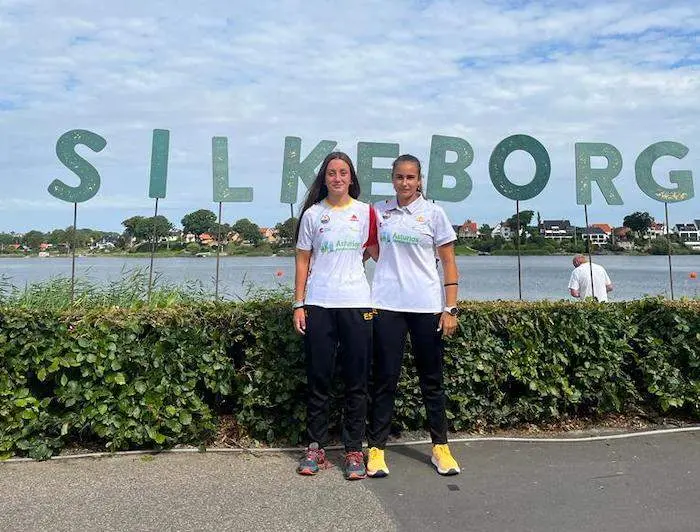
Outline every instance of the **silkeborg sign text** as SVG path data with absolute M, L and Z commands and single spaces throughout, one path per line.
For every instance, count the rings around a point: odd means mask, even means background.
M 489 161 L 489 175 L 496 190 L 506 198 L 522 201 L 534 198 L 547 186 L 551 173 L 550 157 L 544 146 L 536 139 L 528 135 L 518 134 L 503 139 L 492 151 Z M 458 137 L 432 135 L 425 193 L 429 199 L 450 202 L 461 202 L 471 194 L 472 182 L 468 169 L 474 159 L 474 150 L 468 141 Z M 622 170 L 623 160 L 620 151 L 612 144 L 581 142 L 575 144 L 576 204 L 589 206 L 592 202 L 592 184 L 596 183 L 608 205 L 622 205 L 623 201 L 613 182 Z M 107 140 L 93 131 L 75 129 L 62 134 L 55 145 L 58 159 L 80 179 L 78 186 L 71 186 L 56 178 L 48 187 L 49 194 L 64 201 L 75 203 L 87 201 L 96 195 L 100 187 L 100 174 L 94 166 L 75 152 L 76 145 L 84 145 L 96 152 L 104 150 Z M 654 143 L 641 151 L 635 162 L 635 175 L 638 186 L 649 198 L 666 203 L 686 201 L 694 197 L 693 176 L 690 170 L 669 171 L 668 181 L 675 186 L 664 186 L 655 179 L 652 170 L 654 163 L 661 157 L 685 158 L 689 148 L 679 142 L 663 141 Z M 290 204 L 297 202 L 299 180 L 308 188 L 314 180 L 317 169 L 323 160 L 337 145 L 336 141 L 322 140 L 305 157 L 301 157 L 302 140 L 298 137 L 285 137 L 280 202 Z M 396 158 L 400 152 L 398 143 L 358 142 L 356 160 L 363 201 L 378 201 L 388 196 L 372 194 L 372 183 L 391 183 L 390 169 L 373 167 L 374 158 Z M 253 202 L 253 187 L 230 187 L 227 137 L 212 137 L 213 202 Z M 166 198 L 170 130 L 154 129 L 152 140 L 149 198 Z M 519 185 L 509 180 L 504 167 L 508 156 L 517 151 L 527 152 L 535 162 L 535 173 L 530 183 Z M 592 157 L 604 157 L 608 164 L 603 168 L 593 168 Z M 445 186 L 445 175 L 454 178 L 453 186 Z M 447 153 L 452 153 L 451 161 L 447 161 Z

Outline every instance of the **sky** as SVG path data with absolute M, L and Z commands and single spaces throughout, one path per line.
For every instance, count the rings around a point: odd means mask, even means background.
M 607 142 L 619 148 L 623 158 L 622 172 L 614 182 L 625 204 L 610 207 L 595 186 L 588 221 L 620 226 L 625 215 L 643 210 L 662 221 L 664 205 L 647 197 L 636 185 L 634 163 L 641 151 L 654 142 L 669 140 L 685 144 L 691 152 L 682 160 L 663 158 L 653 166 L 657 182 L 670 188 L 669 170 L 692 170 L 696 196 L 688 201 L 669 204 L 670 224 L 700 219 L 700 4 L 696 0 L 484 1 L 396 0 L 333 2 L 327 0 L 167 1 L 0 0 L 0 181 L 0 232 L 61 229 L 72 224 L 73 206 L 50 195 L 46 187 L 57 178 L 74 187 L 79 181 L 56 157 L 56 140 L 69 129 L 88 129 L 106 138 L 107 146 L 97 154 L 85 146 L 77 149 L 100 173 L 101 185 L 96 196 L 78 205 L 78 226 L 120 232 L 124 218 L 153 215 L 154 201 L 148 197 L 152 130 L 170 130 L 167 196 L 159 201 L 159 211 L 179 227 L 183 215 L 198 209 L 218 210 L 212 196 L 212 136 L 228 136 L 231 186 L 253 186 L 254 202 L 223 204 L 223 222 L 245 218 L 268 227 L 289 217 L 289 205 L 280 203 L 284 139 L 288 136 L 302 137 L 302 157 L 323 140 L 333 140 L 356 161 L 358 142 L 398 142 L 401 153 L 415 153 L 427 166 L 433 134 L 467 139 L 475 153 L 468 171 L 474 184 L 470 196 L 458 203 L 440 202 L 455 225 L 468 219 L 491 225 L 514 214 L 515 203 L 496 192 L 488 173 L 489 154 L 501 140 L 513 134 L 528 134 L 541 142 L 549 153 L 553 173 L 541 195 L 520 204 L 520 209 L 538 211 L 542 219 L 567 219 L 584 226 L 583 207 L 576 204 L 574 143 Z M 531 157 L 518 151 L 507 159 L 506 170 L 514 183 L 528 183 L 535 169 Z M 389 167 L 391 160 L 375 158 L 375 167 Z M 300 183 L 299 201 L 307 191 Z

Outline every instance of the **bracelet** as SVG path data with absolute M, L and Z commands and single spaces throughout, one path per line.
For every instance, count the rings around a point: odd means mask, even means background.
M 293 310 L 300 309 L 298 308 L 303 308 L 305 305 L 303 300 L 298 300 L 300 301 L 295 301 L 292 306 Z
M 458 286 L 458 282 L 452 282 L 450 283 L 446 283 L 443 285 L 444 287 L 453 286 Z

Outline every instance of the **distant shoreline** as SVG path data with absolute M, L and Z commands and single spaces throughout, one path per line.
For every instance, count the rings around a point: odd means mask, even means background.
M 150 258 L 151 254 L 147 252 L 125 253 L 101 253 L 97 254 L 76 252 L 76 258 L 112 258 L 116 259 L 129 258 L 139 259 Z M 268 257 L 294 257 L 292 250 L 285 252 L 254 251 L 231 254 L 223 252 L 218 256 L 221 258 L 247 257 L 251 258 Z M 467 250 L 456 248 L 455 256 L 517 256 L 517 252 L 513 250 L 500 250 L 490 253 L 480 253 L 473 250 Z M 195 259 L 216 257 L 216 251 L 196 255 L 188 253 L 155 253 L 154 258 L 159 259 L 182 258 Z M 45 259 L 71 259 L 71 254 L 54 254 L 41 257 L 37 254 L 28 254 L 24 255 L 14 254 L 0 254 L 0 259 L 40 258 Z M 640 257 L 667 256 L 663 254 L 652 254 L 633 251 L 617 252 L 608 251 L 604 252 L 592 252 L 592 256 L 617 256 Z M 520 256 L 574 256 L 574 252 L 560 252 L 546 253 L 529 250 L 522 250 Z M 672 252 L 672 256 L 700 255 L 700 251 L 691 251 L 683 253 Z

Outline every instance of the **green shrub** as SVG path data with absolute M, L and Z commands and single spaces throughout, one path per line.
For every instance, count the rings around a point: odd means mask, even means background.
M 99 443 L 109 450 L 170 446 L 180 443 L 199 443 L 215 430 L 212 396 L 232 393 L 233 369 L 226 351 L 229 341 L 226 328 L 221 327 L 221 312 L 211 313 L 212 304 L 198 307 L 177 307 L 136 311 L 104 308 L 80 313 L 56 313 L 26 309 L 4 309 L 0 321 L 0 351 L 2 358 L 0 369 L 0 424 L 0 455 L 23 454 L 37 458 L 45 458 L 71 441 Z
M 162 306 L 138 304 L 129 308 L 11 305 L 0 308 L 0 455 L 46 458 L 72 443 L 107 449 L 162 448 L 184 443 L 201 444 L 211 437 L 222 409 L 231 410 L 242 434 L 269 443 L 298 443 L 305 430 L 305 373 L 302 341 L 292 330 L 289 294 L 273 290 L 242 304 L 176 299 Z M 464 302 L 457 334 L 446 341 L 444 361 L 448 419 L 452 430 L 506 426 L 524 422 L 537 423 L 569 416 L 645 410 L 677 412 L 700 419 L 700 301 L 670 302 L 651 299 L 628 303 L 510 302 Z M 425 413 L 411 356 L 407 353 L 396 399 L 395 424 L 399 429 L 419 429 L 425 425 Z M 338 387 L 331 410 L 333 430 L 339 427 L 343 391 Z

